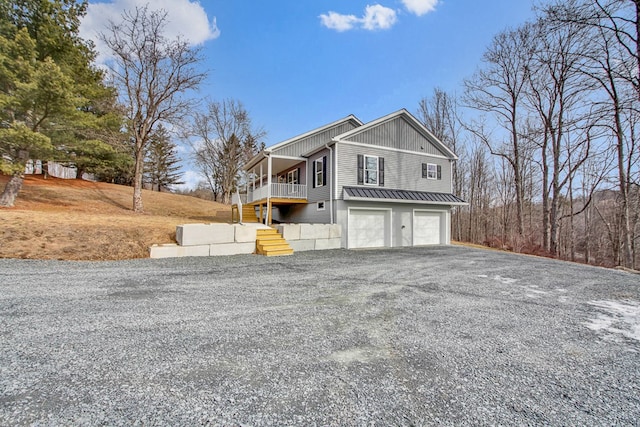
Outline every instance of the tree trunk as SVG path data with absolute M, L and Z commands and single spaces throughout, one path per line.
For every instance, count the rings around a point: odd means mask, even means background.
M 592 228 L 591 221 L 591 207 L 587 207 L 584 213 L 584 231 L 585 253 L 585 264 L 591 264 L 591 226 Z
M 134 173 L 133 185 L 134 189 L 133 194 L 133 208 L 134 212 L 139 213 L 143 213 L 144 211 L 142 197 L 143 178 L 144 164 L 144 151 L 142 147 L 136 150 L 136 159 Z
M 0 206 L 5 207 L 13 207 L 16 198 L 23 185 L 24 175 L 23 173 L 15 173 L 11 178 L 6 185 L 4 190 L 0 198 Z

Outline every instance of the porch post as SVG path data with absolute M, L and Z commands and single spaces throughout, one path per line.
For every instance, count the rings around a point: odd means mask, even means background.
M 271 194 L 272 172 L 272 158 L 270 154 L 268 158 L 267 177 L 267 183 L 268 187 L 267 192 L 267 211 L 266 215 L 267 217 L 267 221 L 266 225 L 271 225 Z
M 272 171 L 272 157 L 270 156 L 268 157 L 267 176 L 267 184 L 268 188 L 267 193 L 267 200 L 271 197 Z

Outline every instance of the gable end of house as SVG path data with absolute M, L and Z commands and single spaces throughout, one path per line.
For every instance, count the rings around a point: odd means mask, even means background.
M 407 111 L 403 109 L 345 133 L 334 138 L 335 142 L 355 143 L 376 146 L 385 148 L 431 155 L 456 160 L 457 156 L 430 132 L 414 117 Z

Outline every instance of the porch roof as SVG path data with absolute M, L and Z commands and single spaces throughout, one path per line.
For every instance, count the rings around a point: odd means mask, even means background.
M 345 200 L 374 200 L 388 202 L 413 203 L 435 204 L 446 205 L 467 205 L 468 203 L 456 196 L 450 193 L 440 193 L 419 191 L 388 189 L 373 187 L 348 187 L 343 187 Z

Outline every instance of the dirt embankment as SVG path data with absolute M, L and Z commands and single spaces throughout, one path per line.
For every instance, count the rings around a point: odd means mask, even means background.
M 26 177 L 23 187 L 13 208 L 0 208 L 0 258 L 58 259 L 71 260 L 115 260 L 148 257 L 148 247 L 153 244 L 175 242 L 175 229 L 178 224 L 200 222 L 227 222 L 231 220 L 231 210 L 228 206 L 187 196 L 143 190 L 144 214 L 137 214 L 132 211 L 133 188 L 112 184 L 53 178 L 45 179 L 40 175 Z M 0 175 L 0 192 L 4 187 L 9 177 Z

